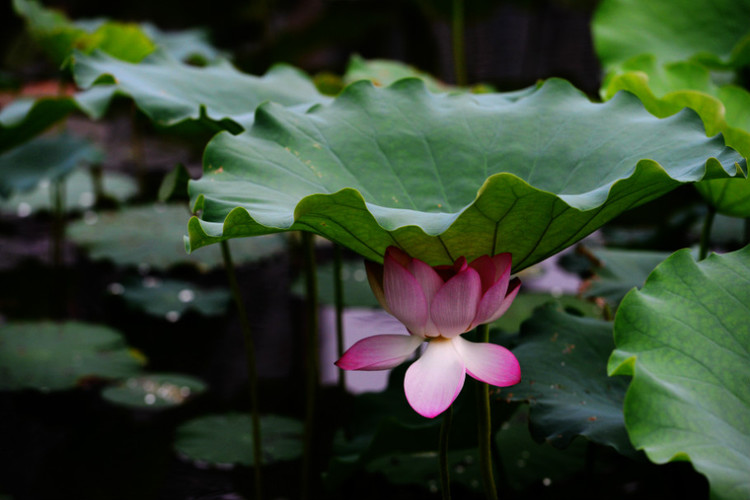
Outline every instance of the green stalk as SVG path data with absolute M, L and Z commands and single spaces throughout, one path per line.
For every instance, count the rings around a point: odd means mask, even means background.
M 493 473 L 492 458 L 492 444 L 491 421 L 489 390 L 489 384 L 481 382 L 477 386 L 478 436 L 479 465 L 482 476 L 482 480 L 483 486 L 487 500 L 497 500 L 498 496 Z M 478 327 L 480 338 L 480 342 L 489 342 L 489 324 L 483 324 Z
M 450 485 L 450 474 L 448 460 L 448 447 L 449 436 L 452 419 L 452 406 L 449 406 L 447 410 L 443 414 L 443 418 L 440 431 L 439 444 L 439 463 L 441 490 L 441 496 L 442 500 L 451 500 Z
M 705 218 L 700 240 L 699 256 L 698 260 L 702 260 L 706 258 L 708 254 L 709 244 L 711 232 L 712 225 L 716 214 L 716 210 L 713 206 L 709 206 L 708 211 Z
M 452 19 L 452 44 L 456 84 L 460 86 L 466 86 L 468 82 L 465 53 L 464 20 L 464 13 L 465 9 L 464 0 L 453 0 Z
M 262 444 L 258 397 L 258 384 L 255 349 L 248 315 L 240 291 L 229 247 L 228 241 L 222 240 L 221 245 L 222 255 L 232 295 L 237 309 L 242 330 L 244 334 L 249 387 L 250 391 L 253 444 L 255 495 L 256 500 L 262 500 L 262 479 L 261 475 L 262 459 Z
M 334 290 L 336 314 L 336 329 L 337 351 L 337 358 L 339 359 L 343 356 L 344 350 L 343 321 L 343 291 L 342 268 L 342 251 L 339 245 L 334 244 L 334 257 L 333 261 L 334 265 L 334 274 L 333 278 L 334 284 Z M 343 392 L 346 386 L 345 370 L 338 368 L 338 388 Z
M 302 490 L 301 495 L 303 499 L 313 498 L 313 469 L 315 465 L 315 436 L 316 404 L 319 376 L 318 308 L 318 295 L 314 235 L 308 232 L 302 232 L 302 238 L 303 250 L 305 254 L 306 300 L 306 307 L 307 329 L 305 337 L 306 371 L 306 413 L 304 439 Z

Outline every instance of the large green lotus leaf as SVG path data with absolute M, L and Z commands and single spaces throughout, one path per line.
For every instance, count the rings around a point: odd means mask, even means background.
M 101 394 L 104 399 L 114 404 L 130 408 L 145 409 L 163 409 L 183 404 L 205 391 L 207 387 L 203 381 L 194 377 L 182 374 L 160 374 L 143 375 L 129 378 L 116 385 L 110 386 L 104 389 Z
M 621 68 L 609 75 L 601 93 L 606 100 L 621 90 L 626 90 L 638 96 L 650 112 L 659 117 L 668 117 L 687 107 L 696 111 L 704 122 L 708 136 L 723 133 L 727 145 L 741 153 L 745 158 L 750 157 L 750 94 L 745 89 L 732 85 L 719 86 L 713 83 L 709 69 L 692 62 L 682 62 L 660 65 L 653 56 L 647 55 L 634 58 L 623 64 Z M 750 217 L 750 179 L 720 179 L 701 182 L 696 184 L 699 191 L 720 213 L 741 217 Z
M 608 367 L 611 374 L 633 375 L 625 400 L 625 422 L 632 442 L 636 448 L 643 449 L 653 462 L 662 463 L 674 460 L 690 460 L 695 468 L 708 477 L 713 498 L 730 500 L 750 498 L 750 348 L 750 307 L 750 246 L 726 255 L 713 255 L 697 264 L 687 250 L 678 251 L 655 269 L 642 289 L 630 292 L 622 302 L 615 321 L 615 341 L 617 348 L 612 354 Z
M 208 270 L 224 264 L 219 246 L 188 255 L 185 251 L 183 241 L 183 228 L 189 214 L 185 206 L 176 204 L 168 205 L 150 205 L 126 208 L 121 210 L 99 213 L 97 217 L 83 219 L 71 223 L 68 228 L 68 234 L 72 241 L 87 249 L 92 259 L 108 259 L 122 266 L 140 266 L 145 265 L 151 268 L 164 269 L 180 264 L 191 264 L 202 270 Z M 277 234 L 269 237 L 235 242 L 231 247 L 233 258 L 237 263 L 245 263 L 254 262 L 278 252 L 283 251 L 286 247 L 284 238 Z
M 39 99 L 25 98 L 20 98 L 8 104 L 0 110 L 0 153 L 4 152 L 18 146 L 46 130 L 76 109 L 76 104 L 71 98 L 65 97 L 54 98 L 47 97 Z
M 613 447 L 621 453 L 634 453 L 625 429 L 622 407 L 627 383 L 625 378 L 611 378 L 607 376 L 607 360 L 614 346 L 612 339 L 612 322 L 566 314 L 553 304 L 537 309 L 530 319 L 522 324 L 519 345 L 512 350 L 521 365 L 523 380 L 512 388 L 511 400 L 530 402 L 530 427 L 533 435 L 540 441 L 547 441 L 557 447 L 566 448 L 576 436 L 582 435 L 595 442 Z
M 596 51 L 604 66 L 609 67 L 638 55 L 647 53 L 655 55 L 660 61 L 667 62 L 694 59 L 713 64 L 741 66 L 750 62 L 750 0 L 682 0 L 677 4 L 672 0 L 603 0 L 598 6 L 593 19 L 592 30 Z
M 142 111 L 154 121 L 163 125 L 174 125 L 182 121 L 208 119 L 237 133 L 252 122 L 254 109 L 261 103 L 268 100 L 287 106 L 327 102 L 330 98 L 321 95 L 310 78 L 299 70 L 287 65 L 276 65 L 261 78 L 239 72 L 227 60 L 219 60 L 205 67 L 198 67 L 183 63 L 161 50 L 157 50 L 138 64 L 128 63 L 98 51 L 88 55 L 79 52 L 75 54 L 73 70 L 76 81 L 80 87 L 92 90 L 77 95 L 76 99 L 80 107 L 91 116 L 99 117 L 104 114 L 114 93 L 130 96 Z
M 85 219 L 92 222 L 97 216 L 91 211 L 96 202 L 96 195 L 94 181 L 90 173 L 79 168 L 65 177 L 64 186 L 65 211 L 70 213 L 85 212 Z M 47 180 L 42 180 L 33 191 L 22 193 L 15 193 L 6 200 L 0 200 L 0 212 L 8 214 L 15 214 L 21 217 L 26 217 L 40 211 L 53 211 L 52 192 L 54 185 Z M 134 196 L 138 190 L 136 182 L 129 176 L 116 172 L 105 172 L 101 180 L 104 192 L 107 196 L 119 202 L 123 202 Z
M 210 44 L 208 35 L 205 30 L 199 28 L 175 31 L 165 31 L 148 22 L 140 23 L 140 27 L 144 32 L 153 42 L 175 58 L 182 61 L 195 61 L 205 63 L 217 60 L 225 56 L 220 51 Z
M 642 286 L 653 269 L 671 254 L 656 251 L 598 248 L 591 250 L 597 261 L 594 271 L 595 275 L 584 292 L 586 297 L 603 297 L 610 304 L 616 307 L 622 299 L 631 289 Z
M 213 415 L 196 418 L 180 426 L 176 432 L 175 447 L 178 452 L 192 460 L 214 464 L 239 464 L 249 466 L 254 464 L 253 450 L 252 419 L 248 414 L 231 413 L 222 415 Z M 288 417 L 273 415 L 265 415 L 260 418 L 262 437 L 262 448 L 264 465 L 284 461 L 294 460 L 302 456 L 303 422 Z
M 0 390 L 20 390 L 29 388 L 46 391 L 71 389 L 85 378 L 98 378 L 115 379 L 137 375 L 141 369 L 141 356 L 127 347 L 121 334 L 105 326 L 71 321 L 62 323 L 40 322 L 6 323 L 0 327 Z
M 96 163 L 102 161 L 102 152 L 86 139 L 79 138 L 66 134 L 51 137 L 39 137 L 0 154 L 0 197 L 8 198 L 12 193 L 29 191 L 33 189 L 43 181 L 53 181 L 58 180 L 67 175 L 75 168 L 84 163 Z
M 136 62 L 140 60 L 155 49 L 155 45 L 137 24 L 106 21 L 100 21 L 77 23 L 70 21 L 65 14 L 57 10 L 44 8 L 39 2 L 32 0 L 13 0 L 15 11 L 24 18 L 31 34 L 55 63 L 62 64 L 74 49 L 90 52 L 96 49 L 104 51 L 119 59 Z
M 521 270 L 571 245 L 623 211 L 660 196 L 684 182 L 735 175 L 745 168 L 744 159 L 724 145 L 721 137 L 706 138 L 699 118 L 689 110 L 664 121 L 649 115 L 635 97 L 623 92 L 606 104 L 594 104 L 564 80 L 552 79 L 532 92 L 502 100 L 502 93 L 481 101 L 469 94 L 431 94 L 419 80 L 405 79 L 383 89 L 363 81 L 351 85 L 330 105 L 317 105 L 304 114 L 272 103 L 259 106 L 252 129 L 242 135 L 218 134 L 209 144 L 204 155 L 204 177 L 188 185 L 195 209 L 203 213 L 189 222 L 189 250 L 225 239 L 299 229 L 318 233 L 371 259 L 381 260 L 387 245 L 397 245 L 432 265 L 447 264 L 462 255 L 469 259 L 485 254 L 512 251 L 514 270 Z

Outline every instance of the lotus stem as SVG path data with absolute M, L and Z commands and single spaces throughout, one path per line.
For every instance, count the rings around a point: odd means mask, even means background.
M 305 262 L 306 290 L 306 307 L 307 329 L 305 337 L 306 372 L 306 415 L 304 431 L 303 473 L 302 482 L 302 499 L 308 499 L 313 498 L 313 468 L 316 462 L 314 458 L 315 441 L 316 402 L 319 377 L 318 309 L 318 290 L 314 235 L 308 232 L 302 232 L 302 240 Z
M 439 463 L 441 490 L 441 496 L 442 500 L 451 500 L 450 485 L 450 475 L 448 459 L 448 445 L 450 429 L 452 420 L 452 404 L 443 414 L 443 418 L 440 431 L 439 444 Z
M 258 383 L 255 348 L 249 318 L 241 295 L 228 242 L 224 239 L 221 243 L 222 256 L 230 287 L 231 293 L 235 303 L 244 337 L 245 345 L 251 408 L 253 447 L 253 463 L 255 490 L 255 500 L 262 500 L 262 477 L 261 473 L 262 461 L 262 446 L 261 427 L 259 414 L 258 391 Z
M 497 500 L 498 496 L 494 478 L 492 460 L 492 443 L 491 420 L 489 393 L 489 385 L 483 382 L 478 384 L 477 389 L 478 423 L 478 438 L 479 466 L 481 471 L 483 486 L 487 500 Z M 478 327 L 480 342 L 489 342 L 489 324 L 483 324 Z
M 466 86 L 468 82 L 465 53 L 464 20 L 464 15 L 465 9 L 464 0 L 453 0 L 452 17 L 452 46 L 456 84 L 460 86 Z
M 712 225 L 716 214 L 716 210 L 713 206 L 709 206 L 704 223 L 701 235 L 700 241 L 699 256 L 698 261 L 703 260 L 707 257 L 709 248 L 709 244 L 711 232 Z
M 334 266 L 333 275 L 336 318 L 337 359 L 340 359 L 344 353 L 343 311 L 344 307 L 343 298 L 342 259 L 342 251 L 339 245 L 334 244 L 333 262 Z M 345 391 L 346 385 L 345 371 L 338 367 L 338 386 L 341 392 Z

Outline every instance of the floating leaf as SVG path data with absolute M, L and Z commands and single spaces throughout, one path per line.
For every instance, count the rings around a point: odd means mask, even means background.
M 714 255 L 696 264 L 688 250 L 682 250 L 672 255 L 653 272 L 642 289 L 630 292 L 622 302 L 615 321 L 615 341 L 617 348 L 612 354 L 608 367 L 611 374 L 633 375 L 625 400 L 625 420 L 631 441 L 637 449 L 643 449 L 653 462 L 662 463 L 674 460 L 690 460 L 695 469 L 708 477 L 713 499 L 737 500 L 750 498 L 750 338 L 748 327 L 750 323 L 750 246 L 742 250 L 724 255 Z
M 709 69 L 692 62 L 681 62 L 659 65 L 653 56 L 646 55 L 630 59 L 609 76 L 602 92 L 604 98 L 610 98 L 621 90 L 626 90 L 638 96 L 651 113 L 662 118 L 673 115 L 686 106 L 698 112 L 706 127 L 707 135 L 723 134 L 727 145 L 735 149 L 746 158 L 750 155 L 750 93 L 739 87 L 732 85 L 719 86 L 713 83 Z M 750 179 L 719 179 L 705 181 L 695 184 L 699 191 L 720 213 L 740 217 L 750 217 Z
M 345 83 L 350 83 L 360 80 L 368 80 L 373 82 L 377 86 L 387 86 L 403 78 L 414 77 L 422 79 L 425 83 L 427 89 L 433 92 L 450 91 L 452 87 L 438 80 L 427 73 L 399 61 L 385 60 L 380 59 L 366 60 L 360 56 L 354 55 L 350 60 L 343 78 Z
M 550 303 L 563 310 L 574 310 L 581 315 L 589 317 L 601 317 L 601 311 L 596 305 L 591 302 L 572 295 L 562 295 L 558 296 L 547 293 L 529 293 L 524 291 L 522 286 L 522 292 L 514 299 L 512 307 L 496 321 L 492 323 L 492 328 L 498 328 L 505 332 L 518 332 L 523 321 L 527 320 L 538 307 Z
M 552 304 L 538 309 L 532 317 L 522 325 L 519 344 L 513 351 L 522 368 L 523 381 L 511 389 L 512 395 L 506 396 L 515 401 L 528 401 L 530 405 L 530 425 L 532 433 L 539 441 L 545 440 L 558 447 L 566 448 L 576 436 L 582 435 L 595 442 L 613 447 L 621 453 L 634 453 L 624 426 L 622 406 L 628 379 L 608 377 L 606 369 L 608 358 L 614 346 L 612 339 L 612 323 L 605 321 L 565 314 Z
M 48 182 L 58 180 L 67 175 L 75 168 L 83 163 L 97 163 L 102 161 L 102 153 L 87 140 L 64 134 L 53 137 L 41 137 L 30 141 L 0 155 L 0 197 L 8 197 L 15 192 L 22 192 L 29 191 L 38 186 L 43 180 Z
M 25 19 L 30 33 L 55 63 L 62 64 L 74 49 L 90 52 L 95 49 L 104 51 L 120 59 L 137 62 L 155 49 L 155 45 L 141 29 L 138 25 L 130 23 L 122 23 L 99 20 L 76 23 L 69 20 L 65 14 L 57 10 L 45 8 L 35 0 L 13 0 L 14 10 Z
M 653 251 L 612 249 L 608 248 L 598 248 L 590 250 L 598 261 L 594 271 L 596 276 L 589 282 L 589 286 L 584 292 L 587 297 L 603 297 L 612 305 L 617 306 L 627 292 L 636 287 L 642 286 L 653 269 L 670 255 L 669 253 Z
M 158 204 L 126 208 L 118 211 L 103 212 L 92 218 L 76 221 L 70 224 L 68 230 L 69 237 L 78 244 L 87 249 L 92 259 L 109 259 L 120 265 L 131 266 L 147 265 L 152 268 L 165 269 L 180 264 L 193 264 L 204 271 L 222 265 L 223 261 L 219 247 L 211 248 L 190 255 L 186 254 L 183 241 L 183 227 L 189 215 L 187 207 L 176 204 Z M 286 249 L 284 239 L 278 235 L 272 235 L 268 238 L 240 240 L 231 246 L 234 260 L 238 263 L 254 262 Z
M 206 389 L 205 383 L 194 377 L 181 374 L 150 374 L 141 376 L 128 378 L 117 385 L 105 388 L 102 392 L 102 397 L 112 403 L 123 406 L 141 409 L 161 409 L 180 405 L 199 394 L 203 393 Z
M 486 254 L 512 252 L 515 272 L 540 261 L 574 243 L 622 212 L 659 196 L 685 182 L 735 175 L 745 168 L 745 161 L 719 138 L 707 139 L 698 118 L 689 110 L 665 121 L 651 117 L 634 97 L 623 92 L 606 104 L 593 104 L 567 82 L 554 79 L 520 98 L 516 92 L 504 100 L 501 94 L 486 94 L 481 104 L 470 94 L 430 94 L 419 80 L 407 79 L 382 89 L 365 82 L 352 83 L 331 105 L 317 105 L 304 114 L 270 103 L 259 106 L 252 129 L 242 135 L 218 134 L 204 152 L 204 177 L 189 184 L 195 210 L 202 212 L 201 219 L 193 218 L 188 225 L 190 250 L 226 239 L 292 230 L 313 231 L 372 260 L 381 260 L 387 246 L 395 244 L 432 265 L 452 263 L 459 255 L 471 259 Z
M 248 414 L 230 413 L 232 414 L 206 416 L 192 420 L 180 426 L 176 431 L 175 446 L 177 451 L 192 460 L 214 464 L 237 464 L 250 466 L 254 464 L 253 452 L 252 419 Z M 270 464 L 283 461 L 294 460 L 302 456 L 303 422 L 286 417 L 273 415 L 265 415 L 260 418 L 262 438 L 263 464 Z
M 712 64 L 723 64 L 739 66 L 750 63 L 750 2 L 746 0 L 682 0 L 677 7 L 672 0 L 603 0 L 598 6 L 593 19 L 592 29 L 596 51 L 604 66 L 609 67 L 638 55 L 647 53 L 654 54 L 661 62 L 668 62 L 693 59 Z
M 193 283 L 177 280 L 162 280 L 148 276 L 142 279 L 125 281 L 117 286 L 110 285 L 110 291 L 121 296 L 131 306 L 155 316 L 175 321 L 181 317 L 189 310 L 193 310 L 203 315 L 210 316 L 222 315 L 226 312 L 230 298 L 230 292 L 225 289 L 207 289 L 200 287 Z
M 18 146 L 46 130 L 76 109 L 76 105 L 72 99 L 67 97 L 46 97 L 41 99 L 25 98 L 20 98 L 10 103 L 0 110 L 0 153 L 4 152 Z
M 51 188 L 50 181 L 42 180 L 33 191 L 26 193 L 18 193 L 12 196 L 7 200 L 0 200 L 0 212 L 7 213 L 14 213 L 19 216 L 25 217 L 42 210 L 52 211 Z M 93 207 L 96 201 L 96 195 L 93 181 L 89 172 L 78 170 L 71 173 L 65 180 L 65 207 L 68 212 L 74 212 L 87 211 Z M 133 197 L 137 192 L 136 182 L 129 176 L 115 172 L 105 172 L 102 178 L 102 183 L 106 194 L 121 202 Z M 97 219 L 93 211 L 85 214 L 84 222 L 92 223 Z
M 533 485 L 544 484 L 545 480 L 553 483 L 584 469 L 586 452 L 586 440 L 575 440 L 564 451 L 552 446 L 548 442 L 539 443 L 533 440 L 528 430 L 528 421 L 529 409 L 525 404 L 507 421 L 495 435 L 495 443 L 503 465 L 504 478 L 511 487 L 516 490 L 523 490 Z
M 140 357 L 130 350 L 119 333 L 105 326 L 70 321 L 62 323 L 42 322 L 8 323 L 0 327 L 0 390 L 18 390 L 30 388 L 45 391 L 73 389 L 82 379 L 92 378 L 116 379 L 137 375 L 141 368 Z
M 131 64 L 98 51 L 90 55 L 75 53 L 73 70 L 76 81 L 80 87 L 91 90 L 78 95 L 76 99 L 83 110 L 97 118 L 103 116 L 113 95 L 117 93 L 131 97 L 142 111 L 160 125 L 174 125 L 183 121 L 207 119 L 236 133 L 252 122 L 254 109 L 261 103 L 268 100 L 287 106 L 319 103 L 330 100 L 318 92 L 311 79 L 299 70 L 287 65 L 275 65 L 262 78 L 241 73 L 225 60 L 219 60 L 205 67 L 198 67 L 182 63 L 165 52 L 158 50 L 137 64 Z

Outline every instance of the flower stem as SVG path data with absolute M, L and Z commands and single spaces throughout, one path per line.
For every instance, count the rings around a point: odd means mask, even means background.
M 478 439 L 479 463 L 482 476 L 482 480 L 487 500 L 497 500 L 498 498 L 493 472 L 492 459 L 492 444 L 491 419 L 489 393 L 489 384 L 481 382 L 477 385 Z M 479 325 L 480 342 L 489 342 L 489 324 Z
M 313 468 L 316 462 L 314 456 L 315 440 L 316 401 L 319 377 L 318 307 L 318 297 L 314 235 L 304 231 L 302 235 L 303 249 L 305 256 L 306 293 L 306 307 L 307 329 L 305 337 L 306 371 L 306 415 L 304 431 L 303 470 L 301 498 L 306 499 L 313 499 Z
M 709 243 L 711 232 L 712 225 L 716 214 L 716 210 L 713 206 L 709 206 L 708 211 L 705 218 L 700 240 L 699 258 L 698 259 L 699 261 L 704 259 L 708 256 Z
M 452 17 L 452 45 L 456 83 L 458 86 L 464 86 L 468 84 L 465 53 L 464 26 L 464 13 L 465 9 L 464 0 L 453 0 Z
M 251 405 L 251 409 L 253 445 L 253 461 L 255 492 L 255 500 L 262 500 L 262 486 L 261 477 L 262 455 L 261 427 L 259 415 L 257 370 L 255 350 L 249 318 L 241 295 L 228 242 L 224 240 L 220 242 L 224 264 L 233 298 L 238 314 L 245 341 L 246 357 Z
M 452 404 L 443 414 L 443 418 L 440 431 L 439 444 L 439 463 L 441 490 L 441 496 L 442 500 L 451 500 L 450 485 L 450 474 L 448 460 L 448 447 L 449 436 L 452 419 Z
M 334 289 L 336 316 L 337 360 L 343 356 L 344 350 L 343 317 L 343 310 L 344 306 L 343 301 L 342 259 L 342 251 L 339 245 L 334 244 L 334 253 L 333 257 L 334 269 Z M 345 370 L 338 368 L 338 387 L 343 392 L 346 386 Z

